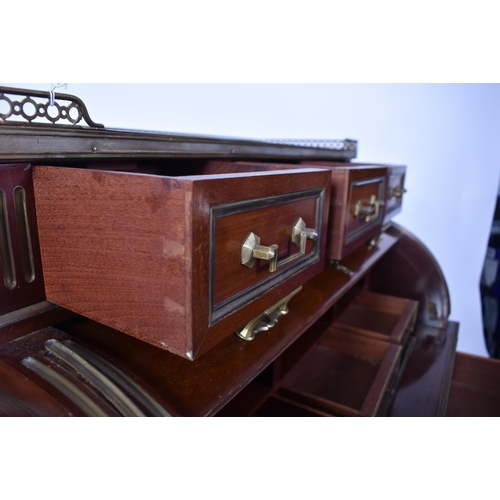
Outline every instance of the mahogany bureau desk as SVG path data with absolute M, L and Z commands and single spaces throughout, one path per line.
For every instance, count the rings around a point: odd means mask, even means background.
M 499 362 L 455 353 L 458 325 L 450 320 L 449 294 L 440 266 L 422 243 L 391 220 L 402 208 L 406 167 L 355 163 L 357 141 L 262 141 L 162 133 L 109 130 L 91 120 L 83 102 L 71 95 L 0 88 L 0 383 L 0 416 L 375 416 L 496 415 L 500 414 Z

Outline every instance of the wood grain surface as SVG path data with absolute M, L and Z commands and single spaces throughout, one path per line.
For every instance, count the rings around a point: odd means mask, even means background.
M 45 271 L 47 298 L 52 302 L 147 342 L 185 357 L 196 357 L 242 326 L 319 272 L 323 267 L 326 238 L 322 235 L 318 243 L 319 258 L 306 268 L 270 279 L 257 290 L 254 297 L 234 303 L 230 314 L 211 322 L 211 304 L 212 255 L 218 253 L 218 239 L 211 245 L 211 214 L 214 206 L 235 204 L 256 198 L 271 199 L 280 195 L 314 189 L 324 192 L 324 204 L 319 232 L 325 235 L 328 213 L 329 174 L 322 170 L 309 170 L 173 177 L 40 166 L 33 169 L 43 266 Z M 217 298 L 228 287 L 240 284 L 239 275 L 217 275 Z M 235 246 L 230 253 L 239 258 L 242 241 L 231 240 Z M 272 227 L 277 213 L 270 210 L 267 226 Z M 260 284 L 253 274 L 252 286 Z M 225 255 L 228 251 L 226 246 L 219 253 Z
M 62 168 L 34 167 L 34 180 L 43 267 L 46 278 L 47 300 L 159 346 L 163 344 L 174 352 L 184 355 L 190 348 L 186 334 L 186 310 L 187 274 L 185 254 L 190 254 L 190 229 L 186 223 L 186 204 L 190 203 L 191 185 L 181 180 L 151 176 Z

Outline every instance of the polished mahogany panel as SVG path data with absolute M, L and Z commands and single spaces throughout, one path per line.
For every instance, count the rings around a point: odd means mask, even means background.
M 374 268 L 370 274 L 369 289 L 374 292 L 410 299 L 419 302 L 418 315 L 418 322 L 445 329 L 450 313 L 450 297 L 445 278 L 438 263 L 427 247 L 411 233 L 393 222 L 387 232 L 399 238 L 398 244 Z
M 444 416 L 446 410 L 454 361 L 458 330 L 458 324 L 450 321 L 445 328 L 422 325 L 417 325 L 415 332 L 416 344 L 411 354 L 394 399 L 389 415 L 398 417 L 407 416 L 419 417 L 424 416 Z

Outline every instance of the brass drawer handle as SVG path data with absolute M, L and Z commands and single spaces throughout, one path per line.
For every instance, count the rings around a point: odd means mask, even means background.
M 288 303 L 292 297 L 302 290 L 302 286 L 301 286 L 286 296 L 261 314 L 249 322 L 246 326 L 235 332 L 237 336 L 243 340 L 250 341 L 254 339 L 256 334 L 261 332 L 268 331 L 273 328 L 281 317 L 289 312 Z
M 381 200 L 378 200 L 376 196 L 372 195 L 369 201 L 369 205 L 365 207 L 360 199 L 355 205 L 354 216 L 359 219 L 359 218 L 365 217 L 365 222 L 369 222 L 372 218 L 376 218 L 379 214 L 381 206 L 385 205 L 385 202 Z
M 354 276 L 355 272 L 351 270 L 340 262 L 341 261 L 335 260 L 337 261 L 331 261 L 331 264 L 338 270 L 350 277 Z
M 315 241 L 319 238 L 316 230 L 307 228 L 302 218 L 299 218 L 295 223 L 292 228 L 291 240 L 293 244 L 299 247 L 300 251 L 278 262 L 278 245 L 274 244 L 269 246 L 264 246 L 260 245 L 260 237 L 252 232 L 246 238 L 241 248 L 241 264 L 251 269 L 258 259 L 269 261 L 269 271 L 274 272 L 279 268 L 296 260 L 306 254 L 306 244 L 308 239 Z
M 399 185 L 396 187 L 392 188 L 389 192 L 389 198 L 395 197 L 396 198 L 399 200 L 403 197 L 403 194 L 407 192 L 407 190 L 401 186 Z

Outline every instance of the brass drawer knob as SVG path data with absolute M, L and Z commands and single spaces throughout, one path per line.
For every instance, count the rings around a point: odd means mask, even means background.
M 381 200 L 378 200 L 376 196 L 372 195 L 369 201 L 369 205 L 365 207 L 360 199 L 355 205 L 354 216 L 358 219 L 363 217 L 365 218 L 365 222 L 369 222 L 372 218 L 376 218 L 379 214 L 381 206 L 385 205 L 385 202 Z
M 274 272 L 279 268 L 296 260 L 306 254 L 306 244 L 308 239 L 315 241 L 319 238 L 316 230 L 307 228 L 303 219 L 299 217 L 292 228 L 291 240 L 293 244 L 299 247 L 300 251 L 278 262 L 278 245 L 274 244 L 267 246 L 260 245 L 261 238 L 251 231 L 241 246 L 241 264 L 251 269 L 258 259 L 269 261 L 269 271 Z

